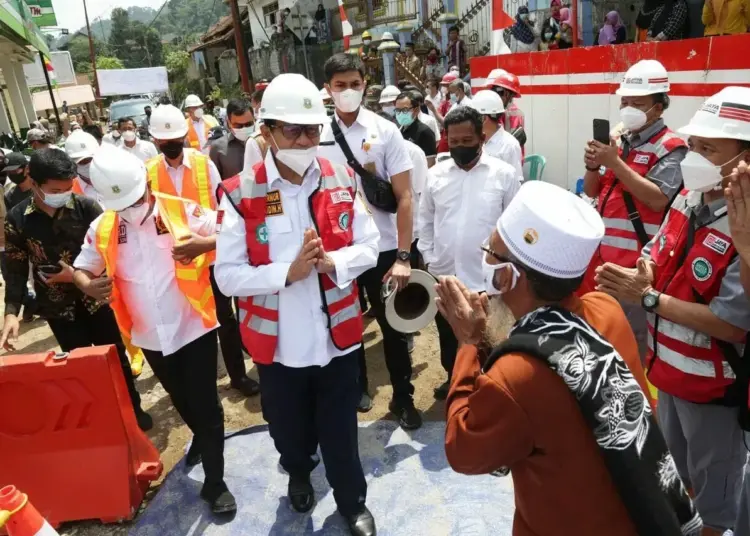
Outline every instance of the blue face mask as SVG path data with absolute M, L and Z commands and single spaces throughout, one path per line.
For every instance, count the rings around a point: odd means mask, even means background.
M 410 111 L 397 111 L 395 115 L 396 122 L 403 127 L 408 127 L 413 123 L 415 119 L 412 115 Z

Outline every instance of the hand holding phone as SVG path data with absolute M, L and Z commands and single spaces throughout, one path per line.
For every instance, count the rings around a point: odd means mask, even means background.
M 606 145 L 610 145 L 610 124 L 608 120 L 602 119 L 593 119 L 593 138 L 594 140 Z

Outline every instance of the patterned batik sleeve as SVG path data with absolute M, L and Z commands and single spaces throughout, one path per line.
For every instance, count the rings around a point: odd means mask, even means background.
M 27 284 L 29 273 L 29 259 L 23 238 L 16 225 L 13 217 L 9 214 L 5 224 L 6 247 L 5 252 L 5 271 L 4 275 L 6 279 L 5 306 L 5 314 L 18 315 L 27 292 Z

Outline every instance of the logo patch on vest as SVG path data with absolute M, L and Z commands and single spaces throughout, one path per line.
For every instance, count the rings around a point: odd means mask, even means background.
M 702 282 L 708 280 L 711 276 L 713 271 L 712 266 L 707 259 L 701 257 L 697 257 L 692 263 L 692 271 L 695 279 Z
M 265 245 L 268 243 L 268 231 L 266 223 L 261 223 L 256 229 L 256 239 L 260 244 Z
M 220 210 L 217 211 L 216 223 L 216 227 L 215 227 L 217 235 L 221 231 L 221 226 L 224 214 L 224 211 L 220 209 Z
M 730 244 L 728 241 L 717 236 L 712 233 L 709 233 L 703 242 L 703 245 L 723 255 L 728 251 Z
M 634 161 L 635 164 L 643 164 L 645 165 L 649 163 L 649 156 L 644 154 L 643 155 L 639 155 L 635 156 Z
M 340 190 L 338 191 L 331 192 L 331 200 L 333 204 L 337 204 L 345 202 L 349 202 L 349 203 L 353 202 L 351 194 L 346 190 Z
M 283 208 L 281 200 L 280 193 L 278 190 L 275 190 L 267 192 L 266 197 L 266 216 L 283 215 Z
M 345 212 L 345 213 L 340 214 L 338 221 L 339 228 L 343 231 L 347 230 L 349 226 L 349 214 Z
M 118 244 L 122 244 L 127 243 L 127 233 L 126 226 L 125 224 L 121 222 L 118 226 Z

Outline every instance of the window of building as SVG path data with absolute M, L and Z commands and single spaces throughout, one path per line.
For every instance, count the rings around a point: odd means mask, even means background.
M 278 23 L 277 22 L 279 7 L 278 2 L 273 2 L 262 7 L 266 27 L 270 27 Z

